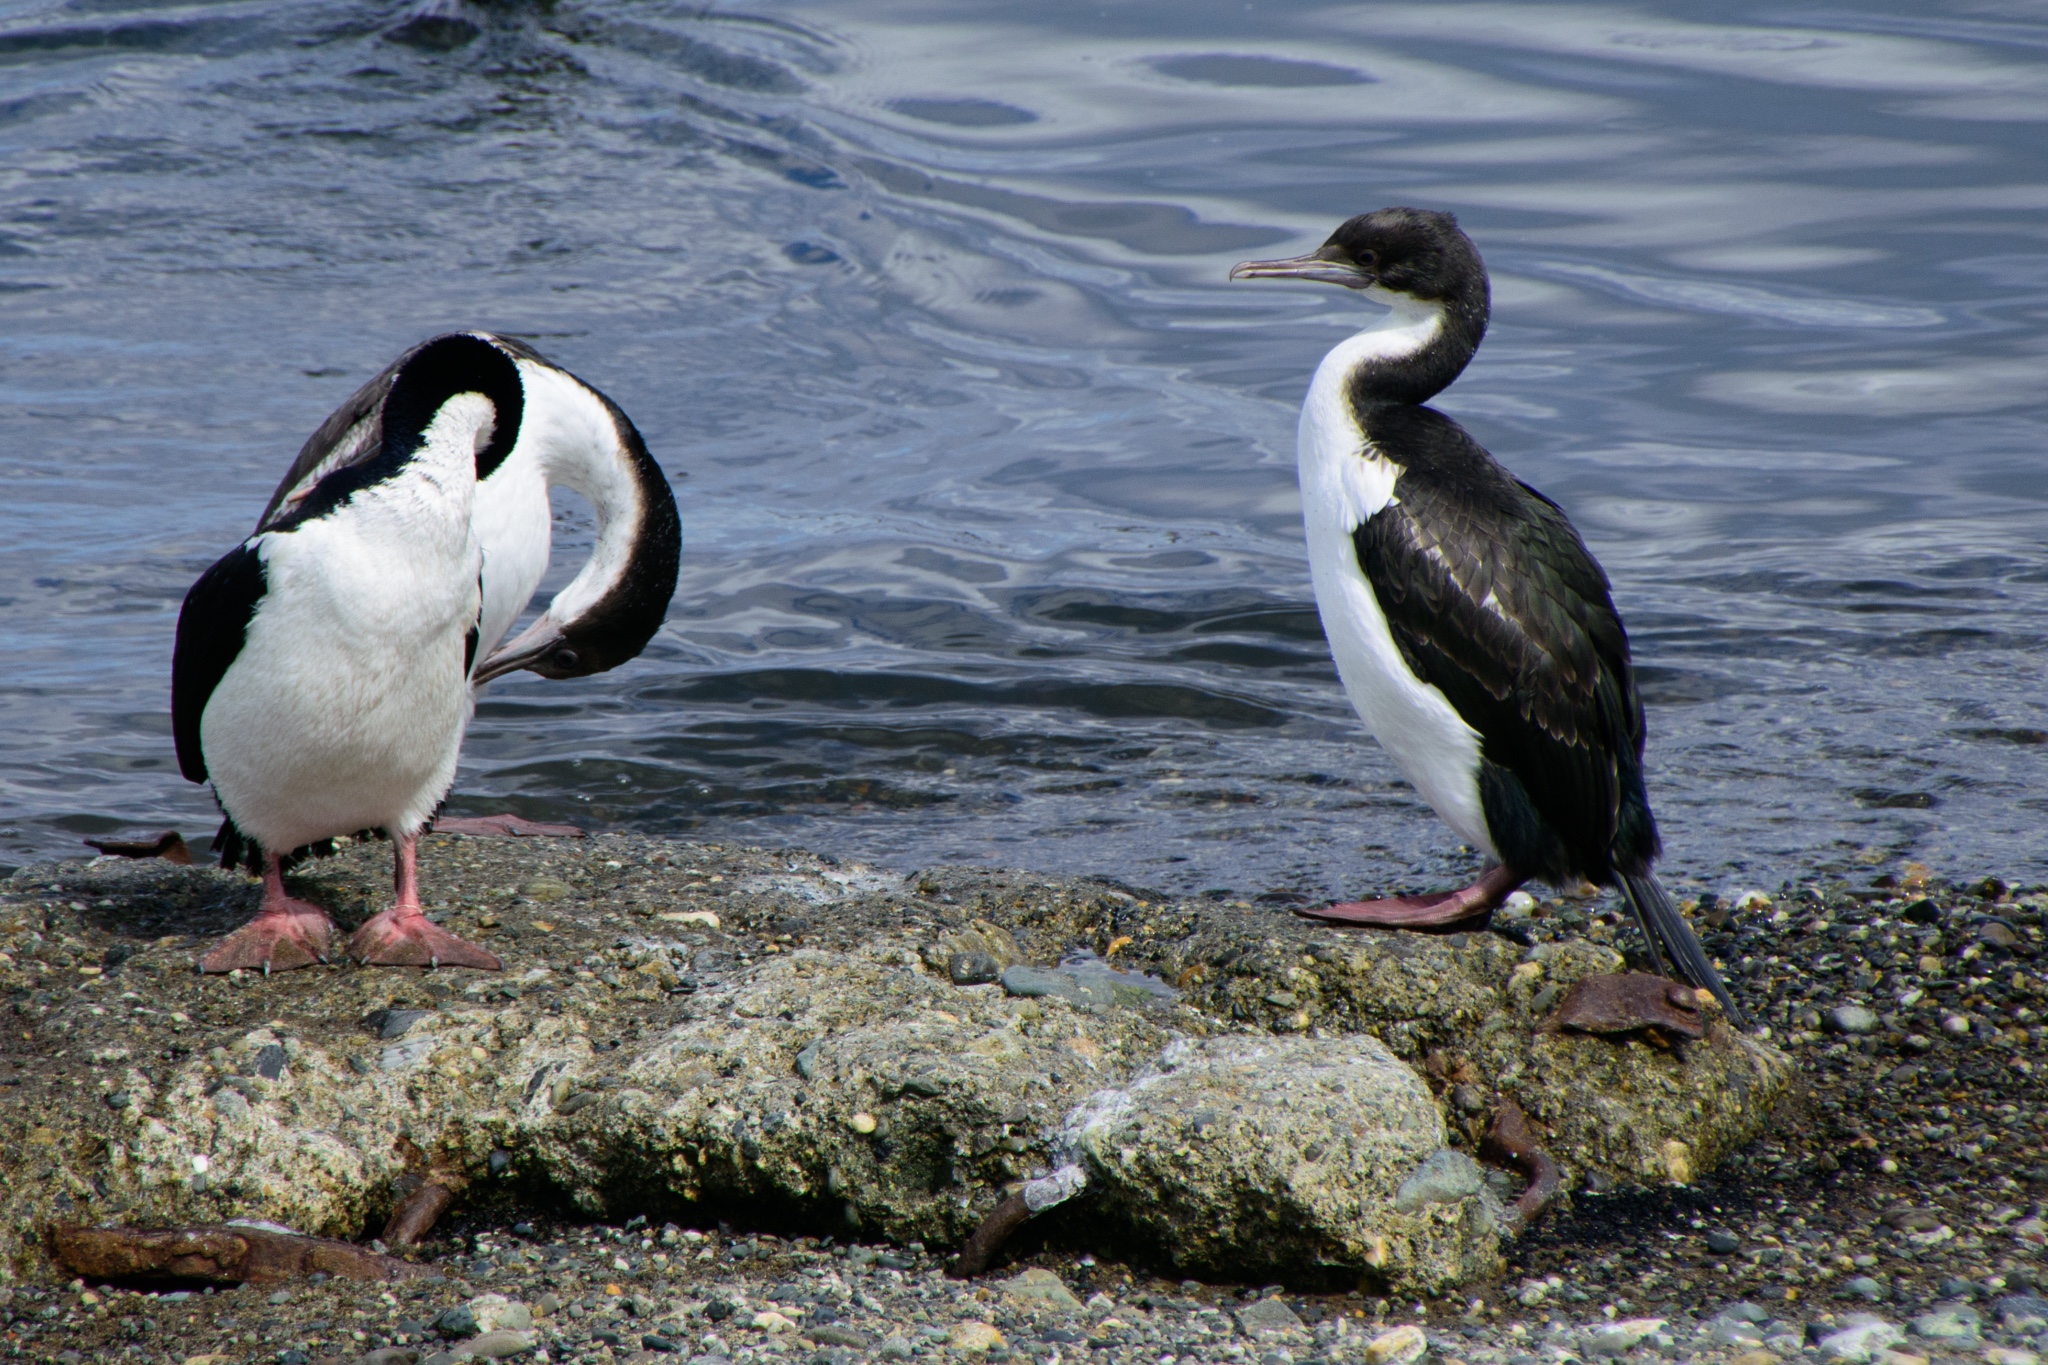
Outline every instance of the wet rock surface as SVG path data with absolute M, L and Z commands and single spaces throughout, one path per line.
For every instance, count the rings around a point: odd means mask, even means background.
M 1613 1121 L 1537 1122 L 1579 1182 L 1573 1201 L 1504 1249 L 1505 1275 L 1446 1298 L 1400 1299 L 1370 1275 L 1355 1291 L 1290 1295 L 1227 1270 L 1174 1269 L 1171 1236 L 1116 1208 L 1115 1162 L 1094 1161 L 1088 1193 L 1030 1225 L 984 1284 L 943 1282 L 936 1250 L 1002 1189 L 1060 1156 L 1062 1105 L 1140 1080 L 1174 1046 L 1341 1045 L 1377 1033 L 1435 1103 L 1444 1140 L 1401 1171 L 1385 1198 L 1465 1216 L 1514 1190 L 1498 1171 L 1468 1196 L 1470 1132 L 1510 1066 L 1532 1118 L 1559 1077 L 1558 1042 L 1642 1058 L 1576 1072 L 1595 1108 L 1610 1077 L 1625 1113 L 1678 1112 L 1658 1077 L 1737 1075 L 1712 1017 L 1700 1043 L 1538 1034 L 1580 964 L 1618 962 L 1583 905 L 1549 902 L 1512 932 L 1433 941 L 1299 926 L 1231 905 L 1164 903 L 1105 884 L 951 871 L 904 879 L 787 855 L 603 838 L 572 846 L 434 840 L 425 863 L 430 906 L 511 960 L 499 977 L 328 970 L 229 981 L 187 975 L 194 942 L 245 913 L 252 889 L 220 873 L 130 862 L 28 870 L 0 905 L 13 1017 L 0 1100 L 15 1160 L 4 1200 L 17 1237 L 6 1311 L 23 1352 L 268 1359 L 456 1350 L 456 1337 L 401 1331 L 492 1291 L 530 1308 L 535 1350 L 626 1358 L 652 1337 L 688 1354 L 1033 1354 L 1097 1348 L 1116 1359 L 1356 1356 L 1404 1320 L 1422 1325 L 1432 1353 L 1481 1365 L 1615 1345 L 1596 1323 L 1665 1320 L 1627 1351 L 1712 1358 L 1810 1353 L 1862 1311 L 1900 1333 L 1883 1351 L 1934 1358 L 2036 1350 L 2025 1309 L 2041 1265 L 2040 1135 L 2023 1095 L 2043 1040 L 2032 1019 L 2041 898 L 1937 887 L 1785 896 L 1705 924 L 1707 944 L 1810 1081 L 1757 1140 L 1701 1138 L 1693 1185 L 1643 1184 L 1643 1144 L 1602 1145 Z M 37 1220 L 206 1222 L 300 1200 L 327 1220 L 267 1217 L 363 1240 L 408 1186 L 434 1170 L 467 1182 L 456 1211 L 410 1257 L 429 1272 L 423 1285 L 300 1284 L 281 1305 L 251 1286 L 173 1298 L 99 1286 L 59 1289 L 32 1235 Z M 955 982 L 925 951 L 979 920 L 1011 935 L 1026 965 L 1053 972 L 1091 952 L 1109 984 L 1137 973 L 1181 996 L 1091 1003 Z M 310 866 L 299 884 L 349 921 L 375 908 L 384 881 L 381 849 Z M 1056 1052 L 1096 1066 L 1004 1131 L 993 1097 Z M 1280 1296 L 1302 1327 L 1284 1341 L 1247 1335 L 1238 1310 Z M 1427 978 L 1406 1005 L 1356 1003 L 1373 974 Z M 1978 1337 L 1917 1335 L 1914 1320 L 1973 1305 Z M 914 1088 L 913 1049 L 875 1041 L 926 1029 L 932 1085 Z M 1871 1033 L 1837 1032 L 1823 1013 L 1847 1003 L 1880 1016 Z M 1487 1034 L 1475 998 L 1490 980 L 1515 1017 Z M 826 1311 L 784 1289 L 833 1279 L 850 1294 Z M 1065 1294 L 1007 1292 L 1026 1268 L 1057 1278 Z M 999 1031 L 1019 1071 L 964 1049 Z M 1753 1335 L 1714 1315 L 1733 1301 L 1756 1309 Z M 1769 1080 L 1783 1064 L 1769 1046 L 1740 1049 Z M 644 1152 L 664 1143 L 696 1157 L 658 1170 Z M 732 1124 L 782 1101 L 792 1123 Z M 709 1066 L 731 1113 L 691 1078 Z M 1088 1251 L 1167 1273 L 1159 1281 Z M 1990 911 L 2014 941 L 1981 932 Z M 1842 1297 L 1864 1279 L 1880 1298 Z

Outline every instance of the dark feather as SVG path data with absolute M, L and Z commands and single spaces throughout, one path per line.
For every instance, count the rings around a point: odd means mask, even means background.
M 1367 435 L 1377 448 L 1399 451 L 1403 470 L 1394 486 L 1394 501 L 1354 531 L 1356 554 L 1406 662 L 1419 677 L 1437 687 L 1482 740 L 1481 795 L 1501 856 L 1518 870 L 1553 881 L 1582 877 L 1605 884 L 1620 870 L 1644 871 L 1658 852 L 1655 825 L 1644 796 L 1640 763 L 1645 731 L 1624 629 L 1613 606 L 1605 576 L 1558 507 L 1508 474 L 1455 423 L 1429 408 L 1392 405 L 1363 411 Z
M 186 595 L 177 625 L 172 672 L 172 704 L 175 745 L 182 774 L 193 782 L 207 781 L 208 771 L 201 745 L 201 720 L 208 701 L 243 648 L 249 624 L 266 590 L 264 568 L 252 544 L 243 544 L 219 560 L 201 575 Z
M 288 517 L 296 524 L 302 504 L 327 477 L 339 471 L 369 464 L 385 452 L 384 410 L 396 377 L 423 351 L 449 338 L 439 337 L 416 345 L 363 385 L 321 423 L 303 446 L 266 506 L 257 526 L 259 530 L 277 529 Z M 488 477 L 509 452 L 516 438 L 518 423 L 501 420 L 492 440 L 478 456 L 478 478 Z M 489 344 L 514 359 L 543 360 L 537 353 L 523 343 L 492 335 Z

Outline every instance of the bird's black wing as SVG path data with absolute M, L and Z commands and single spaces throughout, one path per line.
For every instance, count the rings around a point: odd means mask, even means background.
M 188 780 L 202 783 L 209 776 L 201 742 L 201 719 L 208 701 L 244 646 L 247 628 L 266 589 L 265 571 L 253 545 L 245 543 L 212 565 L 188 591 L 178 620 L 172 672 L 172 704 L 175 744 L 181 771 Z
M 1417 675 L 1437 688 L 1482 739 L 1482 796 L 1500 854 L 1520 871 L 1553 878 L 1575 875 L 1608 882 L 1616 855 L 1637 871 L 1656 855 L 1656 834 L 1642 790 L 1640 763 L 1644 732 L 1625 631 L 1611 600 L 1606 577 L 1560 509 L 1507 473 L 1455 423 L 1430 409 L 1409 407 L 1376 416 L 1367 429 L 1381 450 L 1398 451 L 1404 467 L 1394 486 L 1394 501 L 1354 530 L 1356 555 L 1406 662 Z

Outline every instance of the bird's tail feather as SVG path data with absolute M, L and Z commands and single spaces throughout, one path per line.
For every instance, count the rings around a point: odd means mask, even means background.
M 1692 986 L 1710 991 L 1737 1027 L 1749 1028 L 1746 1016 L 1736 1004 L 1693 931 L 1656 878 L 1647 872 L 1640 875 L 1623 874 L 1621 879 L 1623 892 L 1660 967 L 1668 957 L 1678 976 Z

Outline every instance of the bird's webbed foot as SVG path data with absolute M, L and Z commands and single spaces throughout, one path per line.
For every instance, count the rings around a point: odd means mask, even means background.
M 1483 928 L 1494 910 L 1526 879 L 1505 867 L 1493 867 L 1468 887 L 1448 892 L 1339 903 L 1317 908 L 1297 908 L 1297 914 L 1320 921 L 1402 929 L 1447 929 L 1453 927 Z
M 364 923 L 353 933 L 348 946 L 349 955 L 366 965 L 437 968 L 461 966 L 493 971 L 502 969 L 502 961 L 492 953 L 435 925 L 415 906 L 400 904 L 386 909 Z
M 260 913 L 244 926 L 223 938 L 200 960 L 200 971 L 214 975 L 239 969 L 269 972 L 292 970 L 328 961 L 335 928 L 326 912 L 314 904 L 285 897 L 267 899 Z

